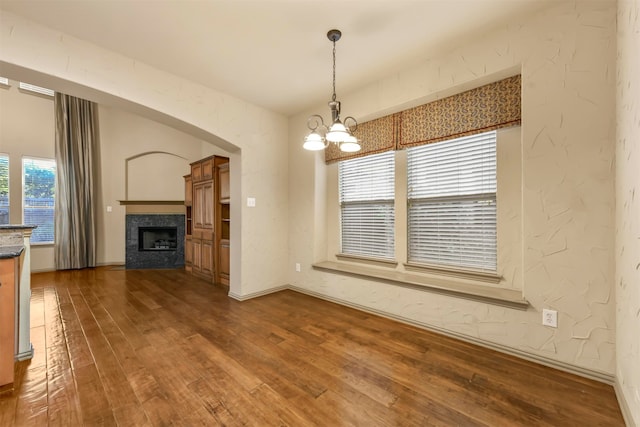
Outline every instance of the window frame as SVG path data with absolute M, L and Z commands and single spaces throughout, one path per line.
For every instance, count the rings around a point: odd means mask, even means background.
M 406 229 L 407 241 L 406 265 L 416 268 L 423 267 L 432 271 L 454 271 L 460 273 L 467 271 L 471 274 L 479 273 L 483 275 L 496 276 L 498 267 L 497 208 L 498 188 L 497 165 L 497 132 L 493 130 L 463 137 L 453 138 L 407 149 L 407 198 Z M 416 187 L 412 196 L 412 182 Z
M 396 197 L 395 156 L 393 150 L 352 159 L 340 161 L 338 165 L 338 190 L 339 206 L 340 252 L 335 256 L 339 259 L 344 259 L 374 263 L 391 264 L 396 265 L 395 256 Z M 366 215 L 367 221 L 364 228 L 370 228 L 369 233 L 365 230 L 356 238 L 357 231 L 353 231 L 350 237 L 351 242 L 345 242 L 345 208 L 359 209 Z M 374 235 L 373 228 L 384 224 L 381 237 Z M 378 222 L 375 214 L 375 210 L 381 210 L 386 217 Z M 361 251 L 355 250 L 356 242 L 362 244 L 364 240 L 364 246 Z M 363 175 L 363 169 L 372 169 L 368 172 L 375 176 Z M 347 188 L 343 188 L 344 179 L 349 180 Z M 354 195 L 354 187 L 359 187 L 359 193 Z M 389 188 L 382 189 L 388 179 Z M 358 182 L 351 180 L 358 174 Z M 378 186 L 372 184 L 374 178 Z M 385 161 L 391 165 L 385 167 Z M 345 245 L 350 247 L 345 251 Z M 348 167 L 349 171 L 344 170 Z

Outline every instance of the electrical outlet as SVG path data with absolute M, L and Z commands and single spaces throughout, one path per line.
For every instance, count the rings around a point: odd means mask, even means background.
M 543 309 L 542 316 L 542 323 L 543 325 L 552 327 L 557 328 L 557 310 Z
M 300 263 L 296 263 L 295 266 L 295 268 L 296 272 L 300 272 L 301 270 L 301 265 Z

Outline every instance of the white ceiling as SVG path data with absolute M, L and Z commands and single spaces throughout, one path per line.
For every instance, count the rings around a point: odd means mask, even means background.
M 373 1 L 357 0 L 204 0 L 198 1 L 176 0 L 76 0 L 70 1 L 0 0 L 0 8 L 174 74 L 289 116 L 331 99 L 331 43 L 325 36 L 329 29 L 336 28 L 342 31 L 342 38 L 337 44 L 337 97 L 425 60 L 431 56 L 497 26 L 504 25 L 515 16 L 529 13 L 556 0 L 377 0 Z

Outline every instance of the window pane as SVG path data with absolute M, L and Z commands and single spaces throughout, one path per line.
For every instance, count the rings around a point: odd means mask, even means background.
M 440 200 L 422 200 L 411 203 L 409 209 L 409 260 L 415 262 L 496 271 L 496 206 L 495 195 L 481 199 L 477 198 Z
M 390 151 L 383 153 L 345 161 L 339 163 L 339 188 L 341 209 L 342 253 L 370 257 L 390 259 L 394 259 L 394 199 L 395 183 L 394 152 Z
M 8 156 L 4 155 L 0 155 L 0 225 L 9 224 L 9 160 Z
M 53 243 L 54 239 L 54 215 L 55 181 L 56 166 L 54 160 L 23 158 L 23 189 L 24 193 L 23 210 L 23 223 L 38 226 L 33 232 L 30 242 L 37 243 Z
M 494 271 L 497 267 L 496 196 L 496 131 L 485 133 L 408 149 L 408 259 L 412 262 Z

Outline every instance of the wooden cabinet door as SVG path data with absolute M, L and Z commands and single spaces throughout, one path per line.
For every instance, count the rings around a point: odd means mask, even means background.
M 185 181 L 185 189 L 184 202 L 185 206 L 192 206 L 192 201 L 193 199 L 192 194 L 193 190 L 192 179 L 190 175 L 188 175 L 184 177 Z
M 185 246 L 184 250 L 185 254 L 185 266 L 189 269 L 190 269 L 193 263 L 193 244 L 192 237 L 188 236 L 185 239 Z
M 202 256 L 201 273 L 210 277 L 213 278 L 214 271 L 213 242 L 212 240 L 202 240 Z
M 230 198 L 230 189 L 229 172 L 228 163 L 220 165 L 218 173 L 218 178 L 220 190 L 220 203 L 228 203 Z
M 230 245 L 228 240 L 221 240 L 220 244 L 219 259 L 219 264 L 218 268 L 220 273 L 221 279 L 228 279 L 230 270 Z
M 191 165 L 191 177 L 194 183 L 197 182 L 201 181 L 203 179 L 202 168 L 202 164 L 203 163 L 199 162 Z
M 15 325 L 16 286 L 19 258 L 12 258 L 0 260 L 0 388 L 5 385 L 9 390 L 14 382 L 14 369 L 15 333 L 16 323 Z
M 204 180 L 211 179 L 213 178 L 213 174 L 214 160 L 212 157 L 211 159 L 205 160 L 201 162 L 202 166 L 202 179 Z
M 194 238 L 192 240 L 192 268 L 193 272 L 200 273 L 202 270 L 202 240 Z
M 215 216 L 214 201 L 214 188 L 213 181 L 207 181 L 202 183 L 202 228 L 213 229 L 214 225 Z
M 195 228 L 200 228 L 213 229 L 214 219 L 215 214 L 214 209 L 214 192 L 213 181 L 207 181 L 199 183 L 193 185 L 193 223 Z

